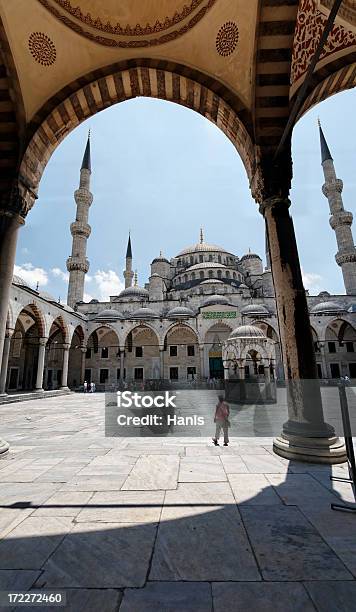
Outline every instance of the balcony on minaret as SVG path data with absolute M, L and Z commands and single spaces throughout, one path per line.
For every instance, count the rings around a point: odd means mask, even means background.
M 68 272 L 69 271 L 80 271 L 86 273 L 88 272 L 90 265 L 89 260 L 86 258 L 70 256 L 68 258 L 66 263 Z

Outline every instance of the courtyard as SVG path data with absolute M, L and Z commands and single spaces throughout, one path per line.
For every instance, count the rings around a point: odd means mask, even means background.
M 2 435 L 10 444 L 10 452 L 0 459 L 1 504 L 0 515 L 0 591 L 43 589 L 66 592 L 68 611 L 137 612 L 165 611 L 224 612 L 243 610 L 350 612 L 356 609 L 356 554 L 355 515 L 332 511 L 329 504 L 338 500 L 353 501 L 350 485 L 330 481 L 330 474 L 347 476 L 346 464 L 326 466 L 288 461 L 272 454 L 272 437 L 232 437 L 229 447 L 214 447 L 208 437 L 104 438 L 104 394 L 73 395 L 2 405 Z

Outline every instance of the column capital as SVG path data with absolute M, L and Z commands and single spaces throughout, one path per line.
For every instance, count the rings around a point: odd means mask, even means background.
M 48 341 L 48 338 L 44 337 L 40 337 L 42 338 L 39 338 L 39 345 L 42 346 L 46 346 Z
M 11 339 L 13 335 L 15 330 L 11 328 L 7 328 L 5 332 L 5 338 L 9 338 Z
M 25 218 L 38 196 L 22 177 L 18 177 L 13 183 L 9 191 L 3 194 L 0 200 L 0 216 L 3 217 L 13 218 L 17 220 L 19 224 L 23 225 L 25 222 Z
M 68 343 L 64 343 L 63 342 L 62 347 L 65 351 L 69 351 L 70 347 L 70 344 Z
M 80 347 L 80 349 L 82 353 L 86 353 L 87 349 L 87 346 L 84 346 L 84 345 Z
M 276 196 L 271 196 L 271 197 L 264 199 L 261 203 L 259 207 L 259 211 L 264 217 L 266 210 L 273 209 L 282 209 L 280 208 L 288 209 L 292 203 L 288 197 Z

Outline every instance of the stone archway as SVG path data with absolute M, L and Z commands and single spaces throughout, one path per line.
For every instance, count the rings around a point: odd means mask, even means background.
M 83 384 L 84 380 L 83 361 L 85 367 L 85 360 L 86 348 L 84 344 L 85 338 L 83 328 L 81 325 L 77 325 L 73 332 L 69 352 L 68 379 L 68 387 L 71 389 L 77 389 Z
M 202 351 L 203 345 L 199 345 L 199 339 L 197 334 L 192 327 L 183 323 L 175 323 L 166 332 L 163 345 L 164 365 L 163 369 L 164 373 L 164 378 L 173 381 L 191 381 L 202 377 L 203 368 L 202 359 Z
M 106 325 L 98 325 L 89 335 L 83 360 L 82 367 L 82 378 L 88 383 L 93 382 L 97 390 L 102 391 L 106 390 L 108 387 L 116 385 L 120 377 L 118 373 L 120 366 L 120 340 L 117 332 L 112 326 Z
M 125 372 L 125 380 L 130 381 L 134 381 L 139 384 L 144 384 L 144 381 L 151 380 L 157 380 L 163 378 L 161 367 L 161 353 L 158 334 L 153 328 L 145 324 L 141 324 L 131 328 L 126 337 L 125 342 L 124 368 Z

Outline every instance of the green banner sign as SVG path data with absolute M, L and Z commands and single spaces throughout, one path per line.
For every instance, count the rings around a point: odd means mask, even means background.
M 237 312 L 235 311 L 230 312 L 228 311 L 223 312 L 213 311 L 209 311 L 207 312 L 203 312 L 202 315 L 204 319 L 221 319 L 225 318 L 228 319 L 233 319 L 237 317 Z

